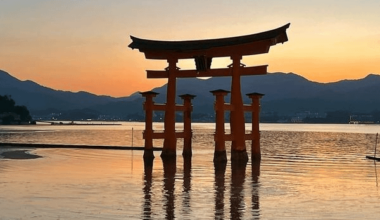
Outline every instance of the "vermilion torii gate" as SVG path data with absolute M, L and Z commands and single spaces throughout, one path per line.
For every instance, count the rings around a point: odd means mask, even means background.
M 176 105 L 175 101 L 176 93 L 176 78 L 206 77 L 227 76 L 232 77 L 231 86 L 230 122 L 231 132 L 228 139 L 232 141 L 231 156 L 231 160 L 248 161 L 245 143 L 245 131 L 244 108 L 241 92 L 240 77 L 247 75 L 261 75 L 267 73 L 267 65 L 247 67 L 240 62 L 243 56 L 262 54 L 269 52 L 270 47 L 288 40 L 286 32 L 290 25 L 288 24 L 276 29 L 255 34 L 228 38 L 186 41 L 160 41 L 141 39 L 131 36 L 132 42 L 129 47 L 133 49 L 137 49 L 145 54 L 146 59 L 167 60 L 168 66 L 165 70 L 159 71 L 147 70 L 147 78 L 167 78 L 167 100 L 165 108 L 164 131 L 164 144 L 161 156 L 163 158 L 176 156 L 176 144 L 175 117 Z M 213 57 L 230 57 L 233 63 L 228 68 L 216 69 L 211 69 L 211 63 Z M 196 70 L 181 70 L 177 66 L 178 59 L 195 59 Z M 258 118 L 255 123 L 259 123 Z

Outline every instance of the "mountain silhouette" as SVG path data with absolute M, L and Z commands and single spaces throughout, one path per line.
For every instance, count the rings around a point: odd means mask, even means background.
M 248 93 L 256 92 L 265 94 L 261 101 L 262 112 L 277 112 L 280 114 L 289 114 L 301 111 L 311 111 L 321 113 L 329 111 L 343 110 L 356 112 L 368 112 L 374 110 L 380 110 L 380 100 L 377 94 L 380 94 L 380 76 L 371 74 L 362 79 L 356 80 L 347 80 L 331 83 L 323 83 L 313 82 L 293 73 L 268 73 L 270 74 L 257 76 L 244 76 L 241 80 L 243 99 L 245 103 L 249 103 L 249 99 L 244 95 Z M 217 89 L 221 89 L 230 90 L 231 77 L 216 77 L 205 80 L 195 79 L 181 79 L 177 80 L 177 94 L 181 94 L 190 93 L 198 96 L 193 100 L 194 106 L 194 112 L 213 112 L 213 106 L 214 98 L 209 91 Z M 159 102 L 165 102 L 166 85 L 160 88 L 154 89 L 154 91 L 160 93 L 155 100 Z M 181 103 L 179 97 L 176 103 Z M 229 101 L 229 96 L 224 100 Z M 197 106 L 204 106 L 198 109 Z
M 249 104 L 249 99 L 243 94 L 257 92 L 265 94 L 261 102 L 261 112 L 276 112 L 280 114 L 290 114 L 302 111 L 309 111 L 321 113 L 340 110 L 355 112 L 370 112 L 374 110 L 380 110 L 380 76 L 371 73 L 363 79 L 353 80 L 346 80 L 330 83 L 321 83 L 309 81 L 303 77 L 293 73 L 282 73 L 278 72 L 265 75 L 241 77 L 241 85 L 244 102 Z M 142 104 L 144 100 L 137 92 L 128 97 L 116 98 L 109 96 L 99 96 L 86 92 L 71 92 L 56 90 L 42 86 L 32 81 L 21 81 L 6 72 L 0 70 L 0 95 L 11 95 L 14 100 L 21 105 L 27 106 L 31 113 L 42 111 L 66 111 L 78 109 L 85 109 L 107 115 L 124 116 L 131 114 L 143 114 Z M 214 96 L 208 91 L 219 89 L 230 90 L 231 77 L 216 77 L 207 79 L 190 78 L 177 80 L 177 95 L 189 93 L 197 96 L 193 99 L 194 113 L 213 113 Z M 158 103 L 166 103 L 166 85 L 153 89 L 153 91 L 160 93 L 154 100 Z M 178 96 L 177 103 L 183 103 Z M 229 96 L 224 99 L 229 103 Z
M 42 86 L 32 81 L 27 80 L 25 81 L 21 81 L 4 71 L 0 71 L 0 94 L 9 95 L 21 105 L 27 106 L 32 112 L 47 109 L 55 109 L 66 110 L 86 108 L 93 105 L 102 104 L 124 100 L 126 98 L 115 98 L 108 96 L 98 96 L 84 91 L 78 92 L 71 92 L 56 90 Z

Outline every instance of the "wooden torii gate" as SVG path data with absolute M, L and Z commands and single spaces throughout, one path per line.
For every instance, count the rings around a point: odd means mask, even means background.
M 212 77 L 221 76 L 228 76 L 232 77 L 231 85 L 230 118 L 231 134 L 228 139 L 232 141 L 231 152 L 231 161 L 248 161 L 248 157 L 245 144 L 245 131 L 244 108 L 241 92 L 240 77 L 247 75 L 261 75 L 267 73 L 267 65 L 247 67 L 241 63 L 242 56 L 254 55 L 268 53 L 271 46 L 288 41 L 286 31 L 291 24 L 287 24 L 283 26 L 269 31 L 244 36 L 216 39 L 185 41 L 161 41 L 141 39 L 131 36 L 132 42 L 129 47 L 133 49 L 137 49 L 145 54 L 146 59 L 168 60 L 168 67 L 160 71 L 152 70 L 147 70 L 147 78 L 168 78 L 165 110 L 164 131 L 164 144 L 161 156 L 163 158 L 171 158 L 176 156 L 176 144 L 177 140 L 175 128 L 175 117 L 176 105 L 175 101 L 176 93 L 176 78 Z M 211 69 L 211 65 L 213 57 L 230 57 L 233 63 L 228 68 L 216 69 Z M 195 59 L 196 70 L 181 70 L 177 65 L 178 59 Z M 259 121 L 254 122 L 258 125 Z

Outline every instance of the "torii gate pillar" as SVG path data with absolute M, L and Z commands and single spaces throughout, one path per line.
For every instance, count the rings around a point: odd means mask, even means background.
M 243 102 L 241 93 L 240 76 L 240 65 L 241 65 L 240 61 L 243 56 L 232 56 L 231 58 L 233 62 L 232 67 L 232 72 L 231 95 L 231 102 L 232 108 L 230 115 L 230 119 L 231 133 L 233 137 L 231 149 L 231 161 L 239 161 L 244 163 L 248 161 L 248 156 L 246 151 L 245 140 L 244 135 L 245 137 L 245 123 L 243 106 Z
M 168 72 L 167 95 L 167 101 L 166 106 L 164 123 L 165 135 L 163 147 L 161 155 L 162 158 L 171 157 L 176 157 L 176 141 L 177 143 L 175 128 L 175 111 L 176 105 L 175 101 L 176 93 L 176 76 L 177 68 L 176 64 L 178 61 L 178 59 L 168 59 Z

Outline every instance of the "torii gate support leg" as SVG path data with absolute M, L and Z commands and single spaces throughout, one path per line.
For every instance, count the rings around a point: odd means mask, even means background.
M 184 142 L 183 151 L 182 153 L 183 157 L 191 157 L 192 155 L 192 139 L 191 120 L 191 114 L 192 110 L 191 99 L 192 99 L 196 96 L 188 94 L 187 94 L 179 96 L 183 99 L 185 109 L 183 113 L 184 129 Z
M 227 162 L 227 158 L 225 144 L 225 127 L 224 112 L 225 114 L 224 105 L 224 98 L 228 93 L 228 91 L 221 90 L 217 90 L 215 91 L 211 91 L 216 98 L 216 101 L 214 106 L 216 114 L 216 129 L 214 138 L 215 142 L 214 160 L 213 158 L 213 160 L 214 164 L 219 163 L 225 163 Z
M 155 158 L 154 157 L 153 150 L 153 124 L 152 126 L 153 120 L 153 106 L 154 104 L 153 99 L 157 94 L 158 93 L 150 92 L 143 92 L 145 93 L 141 93 L 144 98 L 145 96 L 146 100 L 143 106 L 145 111 L 145 130 L 143 136 L 145 140 L 144 150 L 144 154 L 143 156 L 144 160 L 151 159 Z
M 254 93 L 250 93 L 252 94 L 247 94 L 250 99 L 251 97 L 252 103 L 252 136 L 253 136 L 251 148 L 251 160 L 254 161 L 260 161 L 261 159 L 260 138 L 259 124 L 260 104 L 260 99 L 263 95 L 264 94 Z

